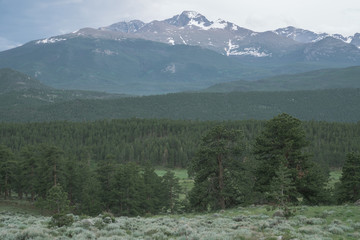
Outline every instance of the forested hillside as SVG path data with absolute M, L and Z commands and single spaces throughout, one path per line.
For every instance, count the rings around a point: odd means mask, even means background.
M 203 133 L 221 122 L 213 121 L 203 122 L 199 121 L 169 120 L 151 120 L 130 119 L 126 120 L 109 120 L 90 122 L 60 122 L 38 123 L 0 123 L 0 144 L 6 145 L 16 153 L 26 146 L 30 145 L 54 145 L 61 149 L 66 157 L 76 161 L 85 158 L 96 163 L 110 155 L 119 163 L 134 162 L 144 165 L 148 160 L 153 165 L 171 167 L 187 167 L 199 145 Z M 310 145 L 307 150 L 313 157 L 315 161 L 326 167 L 341 167 L 347 152 L 359 150 L 360 142 L 360 123 L 331 123 L 310 121 L 303 124 Z M 222 122 L 227 128 L 243 130 L 246 144 L 249 152 L 254 139 L 263 127 L 264 121 L 247 120 L 249 121 L 228 121 Z
M 254 81 L 248 81 L 242 80 L 217 84 L 205 90 L 207 92 L 222 92 L 245 91 L 243 92 L 252 91 L 294 91 L 305 90 L 328 89 L 351 88 L 360 88 L 360 83 L 359 79 L 360 71 L 360 66 L 353 66 L 355 67 L 325 69 L 296 74 L 275 76 Z
M 110 99 L 82 99 L 77 99 L 70 101 L 66 101 L 59 99 L 52 102 L 47 99 L 55 94 L 35 91 L 7 93 L 0 95 L 0 121 L 12 122 L 55 121 L 61 120 L 72 121 L 88 121 L 106 119 L 149 118 L 155 118 L 201 120 L 228 120 L 269 119 L 283 112 L 288 113 L 302 120 L 313 120 L 335 122 L 357 122 L 360 118 L 360 89 L 334 89 L 330 90 L 284 92 L 245 92 L 217 93 L 184 93 L 139 97 L 133 97 Z

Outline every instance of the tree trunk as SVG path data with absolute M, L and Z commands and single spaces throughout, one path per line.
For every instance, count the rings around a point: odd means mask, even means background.
M 4 195 L 5 193 L 4 197 L 5 201 L 8 197 L 8 192 L 9 194 L 8 189 L 8 175 L 9 174 L 5 173 L 5 178 L 4 191 Z
M 218 178 L 219 188 L 219 204 L 221 208 L 221 209 L 225 209 L 225 200 L 223 194 L 224 185 L 224 181 L 223 177 L 224 171 L 222 161 L 222 156 L 220 155 L 218 155 L 218 164 L 219 174 Z
M 54 180 L 54 186 L 58 185 L 57 184 L 57 180 L 56 169 L 56 164 L 54 164 L 53 174 Z

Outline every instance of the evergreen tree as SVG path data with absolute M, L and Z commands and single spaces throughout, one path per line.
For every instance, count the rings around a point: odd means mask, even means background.
M 181 187 L 179 183 L 179 179 L 175 177 L 175 176 L 174 172 L 168 170 L 162 178 L 162 186 L 165 192 L 163 196 L 163 202 L 165 206 L 165 208 L 169 210 L 171 213 L 175 213 L 178 210 L 179 206 L 179 195 L 181 191 Z
M 270 189 L 269 195 L 271 199 L 275 200 L 276 204 L 284 211 L 285 216 L 288 216 L 290 214 L 289 205 L 290 200 L 289 198 L 290 194 L 295 188 L 294 183 L 291 178 L 291 174 L 289 170 L 284 163 L 281 163 L 272 180 L 270 185 Z
M 145 197 L 144 190 L 144 180 L 140 172 L 140 168 L 134 163 L 127 163 L 129 164 L 120 165 L 117 169 L 114 176 L 114 182 L 112 186 L 111 196 L 112 204 L 112 209 L 114 213 L 121 215 L 132 216 L 141 215 L 145 213 L 144 204 Z
M 155 173 L 155 169 L 148 163 L 145 167 L 143 172 L 142 177 L 144 181 L 144 209 L 146 213 L 150 213 L 155 214 L 159 212 L 164 204 L 166 203 L 162 200 L 164 193 L 164 188 L 161 184 L 161 177 L 160 177 Z
M 22 149 L 20 155 L 20 159 L 21 175 L 22 173 L 21 180 L 23 185 L 27 192 L 28 193 L 30 193 L 31 199 L 31 201 L 35 201 L 36 189 L 38 179 L 37 175 L 39 166 L 39 162 L 38 149 L 34 147 L 27 146 Z
M 228 194 L 231 187 L 228 183 L 226 175 L 231 172 L 235 172 L 241 170 L 236 166 L 240 160 L 238 156 L 240 153 L 239 137 L 241 136 L 240 132 L 233 130 L 228 130 L 223 126 L 217 126 L 213 128 L 203 137 L 201 145 L 196 157 L 193 160 L 191 169 L 195 176 L 194 187 L 190 193 L 190 203 L 192 207 L 199 210 L 216 209 L 224 209 L 237 198 L 236 194 Z
M 40 151 L 41 151 L 39 159 L 39 166 L 37 174 L 38 178 L 37 184 L 37 191 L 39 195 L 43 198 L 45 198 L 47 192 L 51 187 L 56 186 L 59 182 L 64 182 L 63 171 L 64 166 L 63 154 L 64 154 L 62 150 L 55 146 L 42 145 Z
M 117 168 L 117 163 L 116 165 L 114 157 L 113 155 L 109 155 L 105 158 L 107 159 L 102 160 L 99 162 L 96 170 L 97 174 L 97 178 L 99 182 L 101 191 L 100 192 L 100 197 L 103 207 L 106 211 L 110 211 L 111 203 L 111 198 L 110 194 L 112 190 L 112 186 L 114 179 L 115 172 Z
M 354 202 L 360 199 L 360 154 L 358 154 L 353 152 L 348 154 L 344 165 L 342 171 L 342 175 L 340 179 L 339 189 L 337 190 L 338 196 L 337 196 L 339 203 L 350 202 Z
M 68 195 L 58 183 L 51 188 L 50 188 L 47 194 L 47 196 L 45 200 L 45 205 L 47 209 L 56 214 L 61 214 L 65 213 L 69 210 L 69 206 L 70 202 L 67 197 Z
M 264 129 L 256 139 L 254 148 L 254 152 L 257 162 L 255 173 L 256 180 L 255 185 L 255 189 L 261 193 L 267 193 L 271 185 L 277 184 L 272 182 L 278 180 L 277 172 L 284 166 L 287 168 L 286 173 L 291 175 L 291 181 L 295 188 L 291 188 L 287 192 L 288 197 L 291 202 L 296 202 L 299 196 L 299 194 L 306 199 L 314 201 L 319 197 L 324 189 L 325 182 L 317 181 L 317 187 L 311 189 L 309 184 L 318 176 L 314 176 L 315 172 L 312 168 L 314 167 L 308 155 L 302 151 L 308 144 L 305 137 L 305 133 L 302 128 L 301 121 L 287 114 L 283 113 L 275 117 L 267 122 Z
M 11 187 L 13 183 L 15 176 L 16 165 L 12 151 L 4 145 L 0 145 L 0 193 L 4 191 L 4 199 L 6 199 L 10 196 L 11 192 Z

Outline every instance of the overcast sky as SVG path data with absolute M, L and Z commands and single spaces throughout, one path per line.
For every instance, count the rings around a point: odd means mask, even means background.
M 39 39 L 71 32 L 86 27 L 96 28 L 109 25 L 120 21 L 137 19 L 147 22 L 154 20 L 162 20 L 180 13 L 184 10 L 191 10 L 199 12 L 211 20 L 215 20 L 219 18 L 232 22 L 240 26 L 256 31 L 273 30 L 282 27 L 293 26 L 318 32 L 339 33 L 348 36 L 360 31 L 360 0 L 355 0 L 0 0 L 0 51 L 14 47 L 32 40 Z

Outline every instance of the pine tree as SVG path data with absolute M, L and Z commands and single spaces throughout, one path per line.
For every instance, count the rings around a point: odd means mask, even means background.
M 57 185 L 55 185 L 48 191 L 47 196 L 45 200 L 45 204 L 47 209 L 56 214 L 61 214 L 65 213 L 70 210 L 69 206 L 70 202 L 68 199 L 67 195 L 68 195 L 58 183 Z
M 255 189 L 261 193 L 267 193 L 271 185 L 274 180 L 278 179 L 276 174 L 283 165 L 289 170 L 285 171 L 291 175 L 291 180 L 295 187 L 294 189 L 289 189 L 287 195 L 291 202 L 297 202 L 300 195 L 312 203 L 315 203 L 311 201 L 317 201 L 324 189 L 324 182 L 317 181 L 318 186 L 315 188 L 310 188 L 309 185 L 316 177 L 314 177 L 315 171 L 313 171 L 314 165 L 310 160 L 309 156 L 302 151 L 308 144 L 305 137 L 305 133 L 302 128 L 301 121 L 287 114 L 283 113 L 265 123 L 265 128 L 257 138 L 254 148 L 254 152 L 257 162 L 255 173 L 256 180 L 255 185 Z
M 233 199 L 236 199 L 237 195 L 228 194 L 229 188 L 228 181 L 226 181 L 226 174 L 233 172 L 239 171 L 239 167 L 235 167 L 240 160 L 237 155 L 241 154 L 239 140 L 241 133 L 234 130 L 228 130 L 223 126 L 217 126 L 213 128 L 203 137 L 201 145 L 196 157 L 193 159 L 191 169 L 195 176 L 194 187 L 190 193 L 190 203 L 192 207 L 199 210 L 216 209 L 225 209 Z
M 162 178 L 162 185 L 165 192 L 163 196 L 163 201 L 166 208 L 167 209 L 172 213 L 174 213 L 178 210 L 179 206 L 179 195 L 181 191 L 181 187 L 179 183 L 179 179 L 175 177 L 175 176 L 174 172 L 168 170 Z
M 4 191 L 4 199 L 6 199 L 10 196 L 12 183 L 15 177 L 16 163 L 15 163 L 13 154 L 11 150 L 5 146 L 4 145 L 0 145 L 0 193 Z
M 268 195 L 269 195 L 271 199 L 275 200 L 276 205 L 278 205 L 284 212 L 285 216 L 286 216 L 290 215 L 290 211 L 289 206 L 290 201 L 289 197 L 291 192 L 295 190 L 294 182 L 292 181 L 291 174 L 289 170 L 285 165 L 284 163 L 281 163 L 274 176 L 271 182 Z
M 350 202 L 354 202 L 360 199 L 360 154 L 358 154 L 353 152 L 348 154 L 344 165 L 342 171 L 342 175 L 340 179 L 340 182 L 338 190 L 337 189 L 338 196 L 337 196 L 339 203 Z

